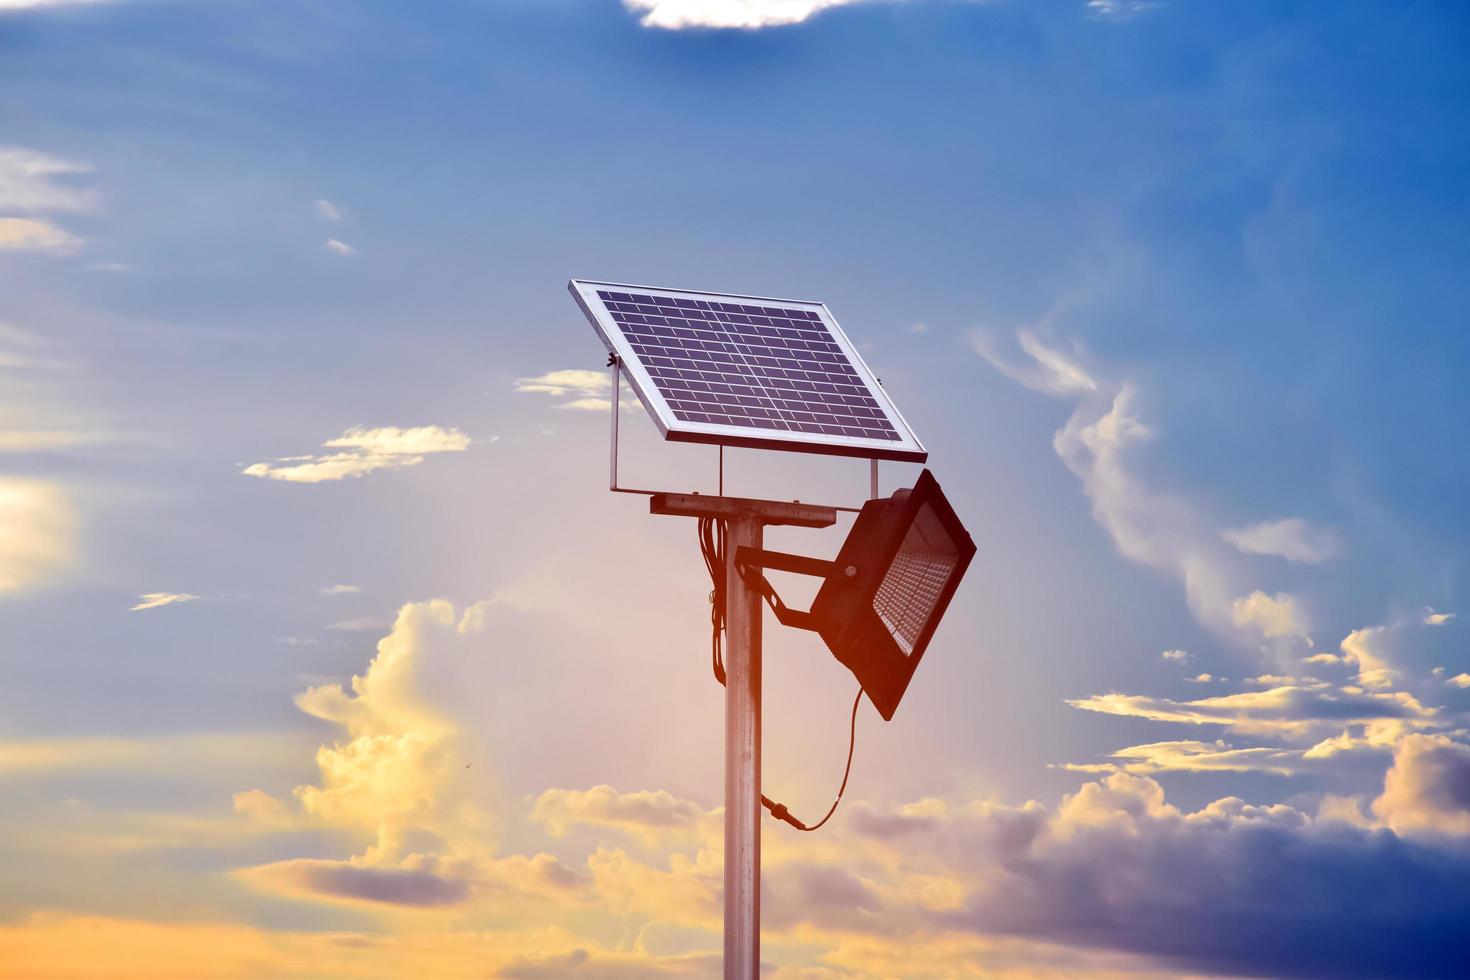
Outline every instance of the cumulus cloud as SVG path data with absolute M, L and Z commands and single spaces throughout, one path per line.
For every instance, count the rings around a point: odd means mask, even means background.
M 176 593 L 158 592 L 141 594 L 138 603 L 130 607 L 128 611 L 143 611 L 180 603 L 198 600 L 199 596 L 186 593 Z
M 352 678 L 349 690 L 335 684 L 312 686 L 294 699 L 301 711 L 341 726 L 347 738 L 322 747 L 316 755 L 320 784 L 300 786 L 294 791 L 305 812 L 330 824 L 359 829 L 371 835 L 372 844 L 360 859 L 366 865 L 387 865 L 400 857 L 407 834 L 416 828 L 435 833 L 472 852 L 479 850 L 478 836 L 483 830 L 483 814 L 456 790 L 459 782 L 450 778 L 459 752 L 457 724 L 423 695 L 426 671 L 480 651 L 483 645 L 476 606 L 459 615 L 449 602 L 438 600 L 402 606 L 389 635 L 379 642 L 376 655 L 364 674 Z
M 1190 658 L 1190 654 L 1186 651 L 1181 649 L 1176 649 L 1172 650 L 1165 650 L 1160 654 L 1163 659 L 1181 663 L 1185 662 Z
M 1466 673 L 1462 673 L 1446 678 L 1444 684 L 1457 687 L 1463 689 L 1470 689 L 1470 673 Z
M 1310 644 L 1304 610 L 1297 596 L 1282 592 L 1270 595 L 1258 590 L 1234 600 L 1231 612 L 1232 620 L 1238 627 L 1253 629 L 1266 639 L 1302 640 Z
M 322 444 L 324 448 L 341 448 L 342 452 L 313 455 L 282 457 L 270 463 L 264 462 L 251 464 L 242 470 L 243 475 L 274 480 L 310 484 L 358 477 L 381 470 L 406 468 L 423 463 L 427 454 L 465 451 L 473 441 L 458 429 L 435 426 L 421 426 L 409 428 L 391 427 L 374 428 L 354 427 Z
M 1386 774 L 1383 793 L 1373 803 L 1374 813 L 1397 832 L 1405 834 L 1428 832 L 1470 836 L 1470 746 L 1458 743 L 1443 735 L 1409 735 L 1395 746 L 1393 765 Z
M 992 840 L 969 857 L 974 867 L 988 870 L 974 881 L 960 910 L 931 913 L 930 919 L 987 932 L 1002 932 L 1148 954 L 1185 969 L 1234 974 L 1314 976 L 1416 976 L 1453 974 L 1459 955 L 1459 923 L 1470 913 L 1470 851 L 1426 851 L 1384 832 L 1355 827 L 1338 820 L 1320 822 L 1286 805 L 1256 806 L 1227 797 L 1190 814 L 1170 805 L 1154 780 L 1118 772 L 1065 798 L 1055 812 L 969 811 L 934 835 L 963 834 L 972 841 Z M 942 845 L 921 835 L 904 841 L 910 853 Z
M 318 199 L 313 202 L 313 209 L 315 214 L 322 219 L 335 222 L 342 220 L 343 215 L 338 207 L 330 201 L 323 199 Z
M 340 240 L 333 238 L 329 238 L 325 243 L 324 247 L 328 250 L 340 256 L 347 257 L 355 256 L 359 252 L 356 248 Z
M 1317 528 L 1298 518 L 1287 518 L 1223 531 L 1221 537 L 1245 554 L 1278 556 L 1294 562 L 1317 563 L 1333 557 L 1339 552 L 1335 536 L 1329 531 Z
M 1439 613 L 1430 608 L 1426 613 L 1423 619 L 1424 624 L 1429 625 L 1445 625 L 1455 618 L 1455 613 Z
M 0 596 L 43 584 L 52 579 L 73 562 L 76 516 L 71 500 L 57 484 L 42 480 L 13 477 L 0 477 Z
M 625 7 L 639 17 L 640 24 L 646 27 L 676 30 L 692 28 L 752 30 L 800 23 L 825 10 L 851 4 L 860 0 L 623 0 Z
M 1358 683 L 1366 687 L 1381 689 L 1391 687 L 1399 674 L 1388 663 L 1382 648 L 1390 628 L 1383 626 L 1359 628 L 1348 635 L 1340 645 L 1344 661 L 1356 665 Z

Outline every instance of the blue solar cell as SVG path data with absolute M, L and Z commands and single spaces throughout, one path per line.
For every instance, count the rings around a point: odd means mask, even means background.
M 816 311 L 762 302 L 733 302 L 656 295 L 627 289 L 596 291 L 676 419 L 686 422 L 895 442 L 904 440 Z

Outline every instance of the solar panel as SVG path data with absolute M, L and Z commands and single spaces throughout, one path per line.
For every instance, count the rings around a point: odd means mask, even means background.
M 666 439 L 922 462 L 928 455 L 823 303 L 571 280 L 568 287 L 611 353 L 621 360 L 625 375 Z

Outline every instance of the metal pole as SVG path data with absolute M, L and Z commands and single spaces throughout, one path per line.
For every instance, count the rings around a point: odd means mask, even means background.
M 611 375 L 611 435 L 610 458 L 610 490 L 618 490 L 618 449 L 620 402 L 620 364 L 615 355 L 610 361 Z
M 726 552 L 725 666 L 727 677 L 725 691 L 724 980 L 758 980 L 760 959 L 760 906 L 761 639 L 762 611 L 760 595 L 743 581 L 736 570 L 735 557 L 741 546 L 761 548 L 764 528 L 758 515 L 743 512 L 729 519 Z
M 879 495 L 879 486 L 878 463 L 877 457 L 870 460 L 870 499 L 877 499 Z

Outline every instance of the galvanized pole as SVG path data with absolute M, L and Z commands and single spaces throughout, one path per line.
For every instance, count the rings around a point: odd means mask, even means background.
M 725 687 L 724 972 L 725 980 L 759 980 L 760 891 L 761 644 L 762 597 L 739 576 L 735 557 L 741 547 L 762 548 L 764 526 L 832 527 L 836 520 L 835 507 L 790 502 L 691 494 L 656 493 L 650 497 L 650 513 L 661 515 L 710 518 L 726 523 Z
M 726 547 L 725 667 L 727 678 L 725 690 L 724 980 L 758 980 L 760 959 L 761 686 L 762 672 L 761 645 L 762 608 L 760 595 L 743 581 L 736 569 L 735 556 L 741 547 L 762 548 L 763 525 L 759 516 L 746 512 L 729 520 Z

